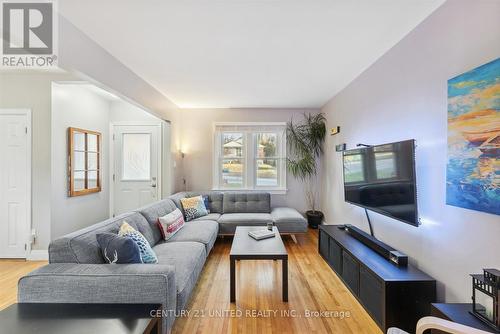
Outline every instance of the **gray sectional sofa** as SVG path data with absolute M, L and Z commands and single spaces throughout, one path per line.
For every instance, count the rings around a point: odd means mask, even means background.
M 163 321 L 163 332 L 169 332 L 175 319 L 175 312 L 185 308 L 207 258 L 216 241 L 218 235 L 232 235 L 238 225 L 264 225 L 270 221 L 274 222 L 282 234 L 293 234 L 307 232 L 307 222 L 296 210 L 289 208 L 271 208 L 270 193 L 181 192 L 166 199 L 128 213 L 95 224 L 52 241 L 49 247 L 49 264 L 22 277 L 18 284 L 18 302 L 65 303 L 161 303 L 164 309 L 169 311 Z M 159 264 L 106 264 L 96 240 L 96 234 L 106 232 L 117 233 L 124 220 L 143 234 L 153 248 L 159 260 Z M 168 214 L 177 208 L 181 209 L 180 198 L 202 195 L 208 195 L 210 214 L 189 222 L 168 241 L 164 241 L 156 224 L 158 217 Z
M 303 216 L 293 208 L 283 207 L 271 208 L 271 197 L 269 193 L 213 192 L 182 192 L 169 196 L 178 208 L 182 208 L 179 201 L 183 198 L 201 195 L 207 195 L 209 200 L 209 205 L 210 215 L 198 218 L 200 220 L 205 220 L 210 219 L 218 222 L 219 226 L 219 235 L 233 235 L 237 226 L 265 225 L 269 222 L 274 222 L 281 234 L 293 234 L 305 233 L 307 230 L 307 222 Z

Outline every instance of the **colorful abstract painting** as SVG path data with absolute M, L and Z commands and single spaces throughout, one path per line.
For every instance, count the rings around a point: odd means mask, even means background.
M 448 153 L 446 203 L 451 205 L 500 215 L 500 161 L 499 157 L 500 149 L 500 58 L 456 77 L 448 81 Z

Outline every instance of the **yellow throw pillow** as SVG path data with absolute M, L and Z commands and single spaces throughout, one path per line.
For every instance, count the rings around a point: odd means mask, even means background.
M 205 204 L 202 196 L 197 196 L 193 197 L 180 199 L 183 208 L 186 222 L 194 219 L 200 217 L 208 215 L 207 207 L 206 209 Z

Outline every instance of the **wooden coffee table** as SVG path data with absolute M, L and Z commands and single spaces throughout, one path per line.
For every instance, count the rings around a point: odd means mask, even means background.
M 260 226 L 237 226 L 230 253 L 230 302 L 236 302 L 236 280 L 235 265 L 237 260 L 282 260 L 282 298 L 284 302 L 288 302 L 288 255 L 278 230 L 277 227 L 273 227 L 276 237 L 260 240 L 256 240 L 249 236 L 247 232 L 254 230 L 261 230 L 266 227 Z
M 33 334 L 54 334 L 63 333 L 67 334 L 100 333 L 112 334 L 116 333 L 143 334 L 161 334 L 161 318 L 156 316 L 156 310 L 161 310 L 161 304 L 94 304 L 21 303 L 12 305 L 0 312 L 0 333 Z

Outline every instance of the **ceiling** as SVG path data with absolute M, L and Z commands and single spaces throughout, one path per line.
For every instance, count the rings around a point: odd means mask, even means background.
M 438 7 L 444 0 L 201 0 L 180 0 L 176 1 L 156 0 L 141 1 L 133 0 L 67 0 L 58 2 L 61 14 L 133 71 L 182 108 L 276 107 L 281 108 L 318 108 L 352 81 Z

